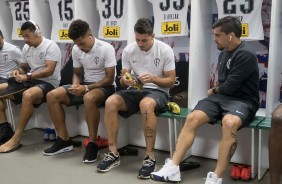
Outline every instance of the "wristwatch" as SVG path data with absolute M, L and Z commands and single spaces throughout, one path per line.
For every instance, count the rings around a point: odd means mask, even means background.
M 89 92 L 89 89 L 87 85 L 83 85 L 85 86 L 85 93 Z
M 214 94 L 218 94 L 217 87 L 218 86 L 214 87 L 213 86 L 212 90 Z
M 33 73 L 29 72 L 25 75 L 27 76 L 27 80 L 31 80 L 32 78 L 32 74 Z

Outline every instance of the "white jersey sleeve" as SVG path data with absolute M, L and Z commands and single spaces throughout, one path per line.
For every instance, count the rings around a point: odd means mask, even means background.
M 128 0 L 97 0 L 97 7 L 99 14 L 100 19 L 100 23 L 98 37 L 102 39 L 109 40 L 113 40 L 118 41 L 127 40 L 128 30 L 127 26 L 128 16 L 127 8 L 128 6 Z
M 52 26 L 51 39 L 56 42 L 72 42 L 70 38 L 68 36 L 68 29 L 71 23 L 75 18 L 75 8 L 74 4 L 75 4 L 74 0 L 51 0 L 49 2 L 52 18 Z
M 19 1 L 15 2 L 11 2 L 9 3 L 12 16 L 13 25 L 12 32 L 12 40 L 23 40 L 21 33 L 21 25 L 25 22 L 30 19 L 29 10 L 29 1 Z
M 218 8 L 218 18 L 221 18 L 227 16 L 233 16 L 238 17 L 241 22 L 242 28 L 242 32 L 241 39 L 244 40 L 262 40 L 264 39 L 264 35 L 262 21 L 261 16 L 262 4 L 263 0 L 238 0 L 234 1 L 226 0 L 216 0 L 216 1 Z
M 16 46 L 4 41 L 4 44 L 1 50 L 0 51 L 0 75 L 9 76 L 13 70 L 17 69 L 21 61 L 21 50 Z
M 187 36 L 189 32 L 188 27 L 187 17 L 188 11 L 188 7 L 190 3 L 190 0 L 147 0 L 152 3 L 154 16 L 154 32 L 156 37 L 178 36 Z

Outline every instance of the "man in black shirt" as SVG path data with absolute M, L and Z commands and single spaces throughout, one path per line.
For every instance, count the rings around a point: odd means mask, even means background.
M 222 184 L 222 176 L 236 149 L 237 145 L 237 131 L 250 123 L 254 117 L 259 107 L 259 74 L 256 55 L 246 44 L 240 40 L 242 30 L 240 21 L 234 17 L 229 16 L 218 20 L 213 26 L 214 40 L 219 50 L 222 50 L 218 60 L 219 64 L 218 77 L 218 86 L 208 90 L 208 97 L 198 102 L 192 113 L 187 116 L 186 121 L 178 140 L 172 159 L 167 159 L 166 163 L 160 171 L 151 173 L 152 180 L 162 181 L 177 182 L 181 181 L 179 165 L 186 151 L 192 146 L 197 128 L 206 123 L 214 124 L 217 120 L 222 118 L 222 129 L 223 135 L 220 143 L 217 164 L 214 172 L 209 172 L 205 184 Z

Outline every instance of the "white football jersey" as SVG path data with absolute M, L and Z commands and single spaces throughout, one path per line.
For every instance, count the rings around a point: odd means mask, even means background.
M 121 41 L 122 40 L 127 40 L 128 30 L 127 24 L 128 18 L 127 10 L 128 6 L 128 0 L 97 0 L 97 7 L 99 14 L 100 19 L 100 23 L 98 37 L 102 39 L 109 40 Z
M 6 76 L 10 76 L 13 70 L 17 69 L 21 61 L 21 50 L 16 46 L 4 41 L 4 45 L 3 46 L 1 50 L 0 48 L 0 76 L 2 75 Z
M 51 0 L 49 1 L 52 18 L 52 26 L 51 39 L 56 42 L 72 42 L 70 38 L 68 36 L 68 30 L 71 23 L 75 18 L 75 0 Z
M 181 36 L 187 36 L 189 32 L 187 18 L 188 11 L 188 7 L 190 3 L 190 0 L 147 0 L 152 3 L 153 7 L 154 19 L 154 32 L 156 37 Z
M 122 68 L 125 69 L 132 70 L 137 76 L 143 73 L 149 73 L 155 76 L 160 77 L 164 77 L 164 72 L 167 71 L 175 70 L 175 66 L 174 55 L 172 48 L 168 45 L 161 41 L 154 39 L 154 43 L 152 47 L 149 51 L 145 52 L 146 51 L 141 51 L 139 47 L 136 42 L 130 43 L 132 44 L 127 45 L 123 51 L 122 58 Z M 145 83 L 142 88 L 149 88 L 158 89 L 164 91 L 168 93 L 169 89 L 167 88 L 160 87 L 153 83 Z
M 30 19 L 29 10 L 29 1 L 18 1 L 14 2 L 9 2 L 11 12 L 12 16 L 13 25 L 12 32 L 12 40 L 23 40 L 23 38 L 21 34 L 21 27 L 23 23 L 24 23 Z
M 218 18 L 221 18 L 227 16 L 233 16 L 238 17 L 241 22 L 242 26 L 242 32 L 241 39 L 244 40 L 262 40 L 264 39 L 264 35 L 262 21 L 261 16 L 262 4 L 263 0 L 238 0 L 234 1 L 226 0 L 216 0 L 218 8 Z
M 105 68 L 108 68 L 116 66 L 116 64 L 115 51 L 113 46 L 106 42 L 95 38 L 95 43 L 89 52 L 85 53 L 86 52 L 81 51 L 77 45 L 74 45 L 73 49 L 72 50 L 73 66 L 74 68 L 78 68 L 83 67 L 84 71 L 84 82 L 98 82 L 105 78 L 106 74 L 105 73 Z M 113 85 L 115 85 L 115 81 L 113 81 Z
M 32 46 L 30 47 L 29 45 L 25 44 L 22 51 L 22 63 L 26 63 L 29 65 L 30 69 L 31 72 L 44 70 L 46 67 L 46 61 L 52 61 L 57 62 L 56 67 L 54 73 L 50 76 L 45 78 L 41 78 L 39 79 L 50 83 L 55 87 L 59 85 L 61 77 L 60 75 L 61 65 L 61 52 L 59 47 L 54 41 L 47 39 L 43 37 L 43 39 L 41 43 L 36 48 Z

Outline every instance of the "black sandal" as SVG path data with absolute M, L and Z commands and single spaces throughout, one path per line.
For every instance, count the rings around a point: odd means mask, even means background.
M 118 149 L 118 151 L 121 156 L 124 155 L 130 156 L 134 156 L 138 155 L 138 149 L 134 148 L 132 148 L 125 146 L 125 147 Z
M 190 161 L 189 161 L 187 157 L 186 159 L 182 161 L 179 165 L 180 169 L 180 171 L 185 171 L 193 169 L 200 167 L 200 164 L 196 162 Z

